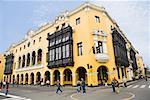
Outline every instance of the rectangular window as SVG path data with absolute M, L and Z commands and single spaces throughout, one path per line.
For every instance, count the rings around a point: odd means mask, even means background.
M 78 52 L 78 56 L 82 55 L 83 54 L 82 51 L 82 42 L 78 43 L 77 42 Z
M 69 33 L 66 33 L 66 41 L 69 40 Z
M 52 61 L 52 50 L 50 50 L 49 55 L 49 61 Z
M 59 56 L 59 51 L 57 47 L 56 49 L 56 53 L 55 60 L 58 60 Z
M 59 42 L 59 37 L 57 37 L 56 40 L 56 44 L 60 43 Z
M 50 41 L 50 46 L 53 46 L 55 42 L 54 38 L 53 40 L 52 38 Z
M 98 41 L 98 46 L 100 49 L 100 53 L 103 53 L 103 46 L 101 41 Z
M 59 59 L 61 59 L 61 47 L 59 47 Z
M 56 29 L 57 32 L 59 30 L 59 26 L 57 26 Z
M 62 28 L 65 28 L 65 23 L 63 23 L 62 26 Z
M 80 17 L 76 19 L 76 25 L 80 24 Z
M 103 46 L 101 41 L 98 41 L 98 47 L 96 47 L 97 54 L 98 53 L 103 53 Z
M 54 49 L 52 49 L 51 51 L 50 49 L 49 55 L 49 59 L 50 61 L 54 61 Z
M 66 35 L 64 33 L 63 35 L 62 42 L 65 42 Z
M 55 57 L 55 49 L 53 49 L 52 52 L 52 61 L 54 61 Z
M 96 22 L 100 23 L 100 18 L 97 16 L 95 16 L 95 18 Z
M 69 45 L 70 44 L 66 45 L 66 52 L 65 50 L 66 54 L 66 58 L 70 57 L 69 56 Z
M 58 38 L 58 43 L 61 43 L 61 34 Z
M 62 55 L 64 59 L 65 57 L 65 44 L 62 48 L 62 51 L 63 55 Z

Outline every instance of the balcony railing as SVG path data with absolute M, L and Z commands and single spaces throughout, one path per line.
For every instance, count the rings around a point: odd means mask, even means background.
M 40 65 L 34 65 L 31 67 L 32 66 L 21 68 L 14 70 L 16 71 L 24 71 L 36 69 L 40 69 L 44 67 L 42 64 L 38 64 Z
M 107 62 L 109 59 L 109 57 L 107 53 L 97 53 L 99 54 L 95 54 L 95 57 L 98 62 Z

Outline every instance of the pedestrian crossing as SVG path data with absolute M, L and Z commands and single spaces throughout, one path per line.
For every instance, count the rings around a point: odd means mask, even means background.
M 149 88 L 150 90 L 150 85 L 130 85 L 126 87 L 129 88 L 133 88 L 131 89 L 141 88 L 139 89 L 145 88 Z
M 18 96 L 12 95 L 11 94 L 5 95 L 5 94 L 0 92 L 0 96 L 5 96 L 6 98 L 1 100 L 32 100 L 30 99 L 26 99 L 28 98 Z M 10 98 L 7 98 L 8 96 Z

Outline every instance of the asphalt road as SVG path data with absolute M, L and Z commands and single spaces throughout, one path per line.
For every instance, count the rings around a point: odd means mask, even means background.
M 126 88 L 121 87 L 119 90 L 120 91 L 117 95 L 117 93 L 113 93 L 111 88 L 100 87 L 96 87 L 92 88 L 87 87 L 87 92 L 86 94 L 78 93 L 76 91 L 76 87 L 62 87 L 63 93 L 55 94 L 56 87 L 50 87 L 32 86 L 27 86 L 11 87 L 9 93 L 10 95 L 9 96 L 15 99 L 12 99 L 8 98 L 7 100 L 43 100 L 150 100 L 150 79 L 146 82 L 145 80 L 141 80 L 136 82 L 135 83 L 130 85 Z M 0 96 L 0 99 L 0 100 L 4 100 L 4 96 Z M 4 91 L 5 90 L 1 91 L 4 92 Z

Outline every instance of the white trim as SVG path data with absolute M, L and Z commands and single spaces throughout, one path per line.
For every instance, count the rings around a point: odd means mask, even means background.
M 30 70 L 36 69 L 40 69 L 44 67 L 43 65 L 35 65 L 33 66 L 26 67 L 24 68 L 16 69 L 15 72 L 25 71 Z
M 132 88 L 136 88 L 140 85 L 136 85 Z
M 9 94 L 7 95 L 3 94 L 5 93 L 0 93 L 0 95 L 7 97 L 11 97 L 10 98 L 2 99 L 3 100 L 17 100 L 15 99 L 24 100 L 30 100 L 32 99 L 27 99 L 24 97 L 17 96 Z
M 146 85 L 141 85 L 140 89 L 141 88 L 145 88 Z

